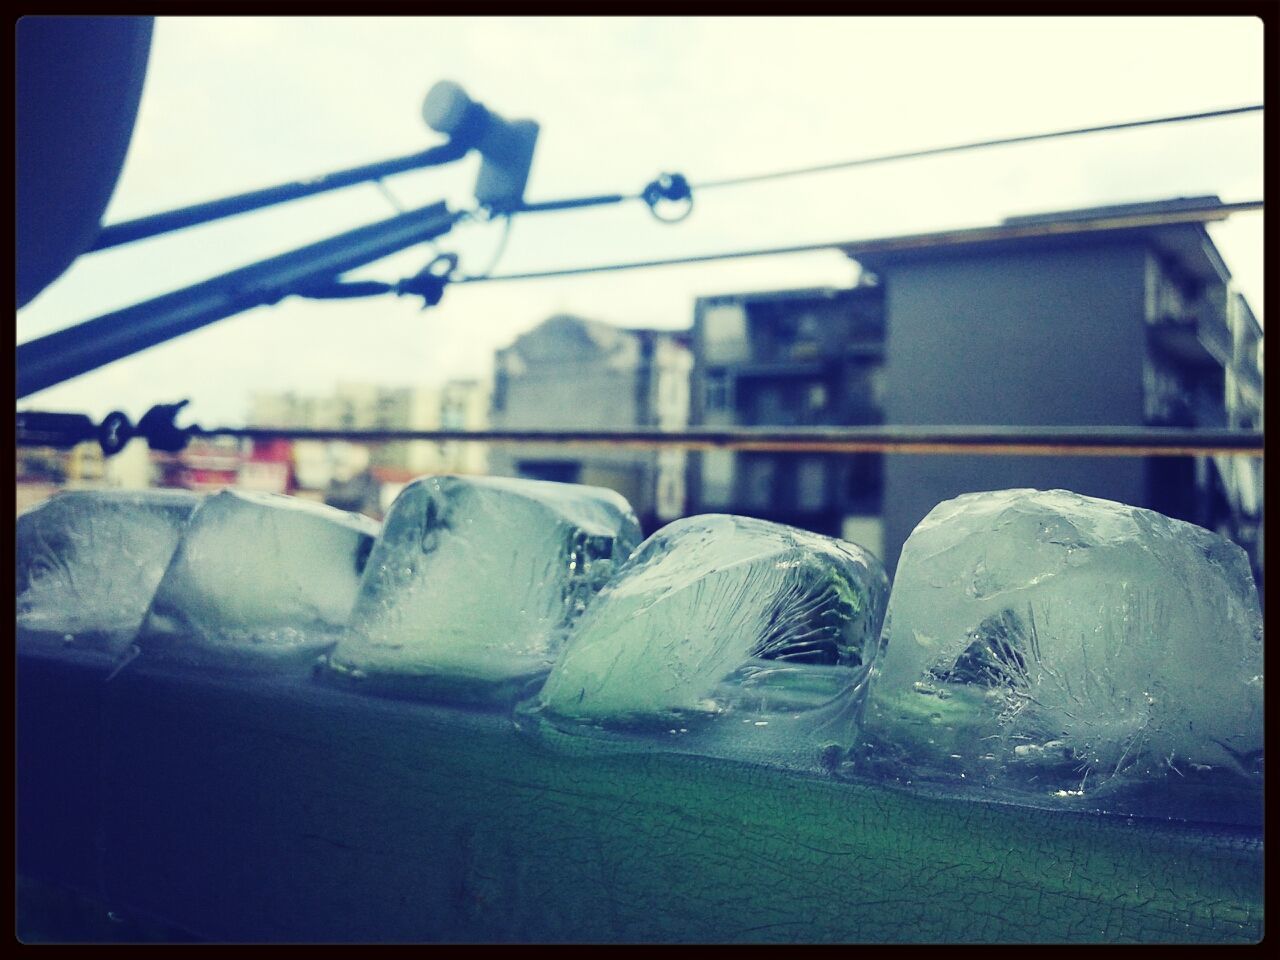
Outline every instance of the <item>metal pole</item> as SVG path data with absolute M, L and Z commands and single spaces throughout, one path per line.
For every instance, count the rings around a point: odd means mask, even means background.
M 452 212 L 441 202 L 339 235 L 162 296 L 67 328 L 18 346 L 16 356 L 18 399 L 224 318 L 258 306 L 273 304 L 310 283 L 333 279 L 340 274 L 446 233 L 463 214 Z
M 487 431 L 230 428 L 192 429 L 195 436 L 221 435 L 252 439 L 337 440 L 372 443 L 410 440 L 529 444 L 570 444 L 612 447 L 750 450 L 785 453 L 880 453 L 1069 456 L 1183 456 L 1238 455 L 1260 457 L 1263 453 L 1263 435 L 1258 431 L 1167 428 L 880 425 L 852 427 L 693 429 L 680 431 L 638 430 L 610 431 L 558 430 L 491 430 Z
M 391 175 L 451 162 L 464 156 L 469 148 L 465 141 L 455 140 L 429 149 L 402 157 L 336 172 L 318 177 L 275 186 L 110 225 L 103 228 L 88 252 L 98 251 L 277 204 L 366 182 L 376 181 Z

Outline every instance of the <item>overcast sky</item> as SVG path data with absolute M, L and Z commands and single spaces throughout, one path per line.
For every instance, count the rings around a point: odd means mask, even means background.
M 120 182 L 104 219 L 107 223 L 420 150 L 440 139 L 421 123 L 421 100 L 434 81 L 451 78 L 504 117 L 537 119 L 542 128 L 526 199 L 638 190 L 662 171 L 680 171 L 692 182 L 945 144 L 1257 103 L 1263 99 L 1263 24 L 1250 18 L 804 19 L 751 18 L 224 18 L 158 18 L 137 125 Z M 518 218 L 497 273 L 871 237 L 993 223 L 1007 215 L 1204 194 L 1236 202 L 1263 197 L 1263 119 L 1253 115 L 995 149 L 706 192 L 688 221 L 659 225 L 641 204 Z M 29 397 L 19 408 L 84 411 L 96 417 L 120 408 L 136 419 L 153 403 L 191 397 L 189 421 L 209 426 L 243 424 L 251 391 L 328 392 L 337 381 L 435 384 L 456 376 L 489 376 L 493 351 L 553 313 L 566 311 L 625 326 L 687 327 L 697 295 L 851 283 L 857 268 L 836 252 L 825 252 L 593 276 L 452 287 L 440 306 L 423 313 L 409 297 L 329 302 L 293 300 L 240 315 Z M 364 185 L 82 258 L 17 317 L 18 342 L 395 213 L 375 186 Z M 1247 214 L 1208 228 L 1241 289 L 1262 316 L 1262 214 Z M 405 208 L 442 199 L 469 208 L 477 161 L 398 176 L 387 183 Z M 460 253 L 463 273 L 484 269 L 499 237 L 498 224 L 463 224 L 437 245 Z M 433 253 L 418 247 L 359 272 L 391 281 L 419 270 Z

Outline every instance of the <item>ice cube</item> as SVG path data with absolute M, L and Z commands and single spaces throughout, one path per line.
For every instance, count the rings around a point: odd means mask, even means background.
M 639 527 L 627 500 L 610 490 L 570 484 L 491 477 L 440 476 L 416 480 L 403 490 L 391 508 L 361 585 L 350 628 L 330 657 L 331 674 L 361 680 L 366 690 L 465 702 L 508 702 L 549 669 L 566 629 L 640 539 Z
M 267 493 L 227 490 L 208 497 L 196 510 L 160 584 L 138 638 L 143 657 L 252 670 L 314 661 L 317 656 L 331 648 L 348 621 L 363 568 L 370 554 L 379 525 L 374 520 L 304 500 Z
M 200 501 L 197 495 L 183 491 L 139 491 L 90 490 L 61 492 L 18 517 L 16 528 L 16 584 L 18 637 L 24 645 L 77 645 L 119 654 L 132 642 L 190 516 Z
M 521 711 L 521 725 L 533 730 L 540 722 L 568 732 L 576 727 L 590 737 L 595 728 L 656 732 L 660 743 L 712 754 L 777 754 L 788 750 L 810 767 L 825 748 L 849 747 L 865 677 L 876 656 L 889 584 L 880 561 L 857 545 L 774 523 L 738 516 L 704 515 L 672 522 L 647 540 L 587 608 L 537 697 Z
M 1246 556 L 1239 547 L 1204 529 L 1148 510 L 1062 491 L 1020 489 L 964 495 L 936 506 L 903 546 L 885 625 L 886 649 L 873 671 L 859 765 L 863 771 L 903 779 L 964 783 L 996 795 L 1031 796 L 1071 805 L 1210 820 L 1246 816 L 1260 796 L 1262 744 L 1262 645 L 1259 601 Z

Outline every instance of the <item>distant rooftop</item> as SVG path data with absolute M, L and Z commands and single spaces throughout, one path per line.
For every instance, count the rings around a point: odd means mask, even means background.
M 753 291 L 702 296 L 697 298 L 697 303 L 704 305 L 711 305 L 735 303 L 760 303 L 774 301 L 813 300 L 827 300 L 843 297 L 865 295 L 876 296 L 873 285 L 864 282 L 852 287 L 836 287 L 832 286 Z
M 1222 202 L 1216 194 L 1193 197 L 1139 202 L 1006 217 L 1001 223 L 1008 225 L 1064 222 L 1128 216 L 1155 213 L 1167 213 L 1206 209 L 1222 206 Z
M 1207 283 L 1226 282 L 1231 275 L 1204 227 L 1206 222 L 1226 219 L 1231 213 L 1256 208 L 1256 204 L 1224 204 L 1214 195 L 1009 217 L 998 225 L 855 241 L 839 245 L 848 257 L 875 271 L 895 264 L 945 258 L 962 254 L 992 254 L 1075 245 L 1120 237 L 1142 239 L 1160 252 L 1178 261 L 1191 278 Z
M 534 327 L 520 334 L 511 345 L 498 351 L 515 350 L 531 358 L 545 352 L 548 337 L 562 337 L 566 335 L 577 335 L 597 349 L 605 353 L 622 348 L 624 343 L 665 338 L 688 344 L 689 328 L 673 329 L 638 327 L 625 327 L 579 316 L 561 313 L 550 316 Z

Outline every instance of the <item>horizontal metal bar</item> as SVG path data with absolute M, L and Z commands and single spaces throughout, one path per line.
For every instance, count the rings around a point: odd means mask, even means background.
M 317 177 L 262 189 L 106 226 L 102 230 L 88 252 L 94 252 L 274 205 L 362 183 L 376 181 L 387 176 L 451 162 L 464 156 L 469 148 L 465 143 L 452 141 L 410 155 L 348 169 Z
M 1104 214 L 1087 218 L 1008 223 L 992 226 L 856 241 L 840 245 L 843 252 L 855 259 L 860 255 L 930 249 L 938 247 L 1075 235 L 1107 231 L 1138 229 L 1222 221 L 1237 213 L 1257 212 L 1264 209 L 1263 199 L 1224 204 L 1210 204 L 1173 210 Z
M 98 425 L 84 413 L 51 413 L 36 411 L 19 411 L 16 416 L 15 440 L 18 446 L 43 446 L 67 449 L 88 441 L 95 441 L 98 436 Z
M 491 430 L 482 431 L 297 429 L 253 427 L 241 428 L 193 429 L 194 436 L 229 436 L 252 439 L 337 440 L 373 443 L 411 440 L 506 444 L 570 444 L 605 447 L 715 449 L 788 453 L 854 453 L 867 452 L 925 454 L 1068 456 L 1191 456 L 1230 455 L 1263 456 L 1263 435 L 1258 431 L 1162 428 L 1084 427 L 932 426 L 895 426 L 699 429 L 681 431 Z
M 525 213 L 548 212 L 597 206 L 615 204 L 631 199 L 639 199 L 638 195 L 608 194 L 604 195 L 590 196 L 524 203 L 512 209 L 511 213 Z
M 347 271 L 446 233 L 463 214 L 452 212 L 441 202 L 357 229 L 56 332 L 17 346 L 17 398 L 23 397 L 224 318 L 255 307 L 274 303 L 314 282 L 331 280 Z

